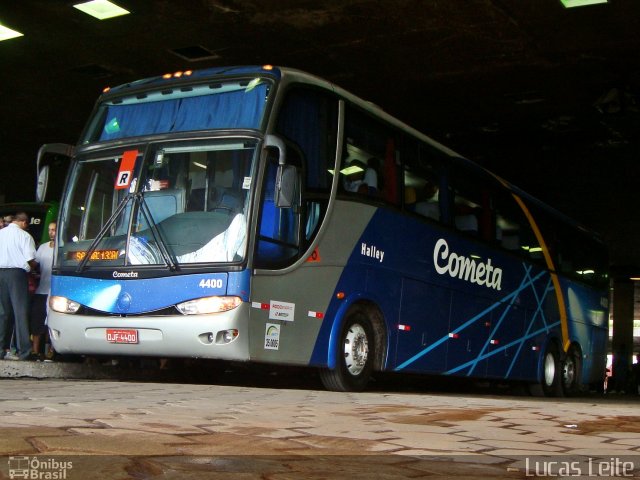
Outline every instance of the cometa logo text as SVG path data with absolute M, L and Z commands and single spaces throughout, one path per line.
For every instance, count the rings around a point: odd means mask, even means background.
M 445 239 L 439 239 L 435 244 L 433 256 L 434 264 L 436 270 L 438 274 L 443 275 L 448 274 L 449 276 L 497 290 L 501 290 L 502 269 L 492 266 L 490 257 L 486 263 L 449 251 L 449 247 Z

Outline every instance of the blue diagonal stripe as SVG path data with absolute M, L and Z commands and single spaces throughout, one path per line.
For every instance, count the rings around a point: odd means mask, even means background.
M 538 306 L 529 324 L 525 333 L 525 336 L 527 336 L 532 328 L 539 314 L 543 318 L 543 322 L 545 326 L 542 330 L 548 331 L 551 327 L 547 325 L 543 310 L 543 304 L 546 298 L 547 294 L 553 291 L 553 288 L 549 288 L 552 282 L 551 278 L 549 278 L 545 292 L 542 298 L 538 304 Z M 521 343 L 518 347 L 516 351 L 513 359 L 505 375 L 507 379 L 513 369 L 516 361 L 524 344 L 525 343 Z
M 511 293 L 487 308 L 460 326 L 451 333 L 458 333 L 474 323 L 479 319 L 483 317 L 488 313 L 503 305 L 518 295 L 519 293 L 532 284 L 546 273 L 546 270 L 539 273 L 529 281 L 521 285 Z M 416 354 L 395 368 L 394 371 L 398 371 L 403 369 L 428 353 L 449 339 L 449 335 L 448 335 L 441 338 Z
M 490 344 L 492 338 L 494 338 L 496 333 L 500 327 L 502 323 L 510 311 L 517 297 L 515 295 L 509 303 L 505 309 L 500 317 L 499 321 L 494 326 L 483 347 L 480 351 L 480 355 L 484 354 Z M 518 289 L 522 289 L 524 285 L 530 277 L 530 272 L 532 267 L 522 264 L 525 270 L 525 274 Z M 480 360 L 478 357 L 469 371 L 467 375 L 471 375 L 476 367 Z
M 546 326 L 524 336 L 523 337 L 483 355 L 478 359 L 482 360 L 502 352 L 510 347 L 519 343 L 522 344 L 529 339 L 534 337 L 550 328 L 557 326 L 561 323 L 559 322 Z M 470 361 L 444 373 L 447 375 L 452 374 L 461 370 L 472 364 L 476 360 Z

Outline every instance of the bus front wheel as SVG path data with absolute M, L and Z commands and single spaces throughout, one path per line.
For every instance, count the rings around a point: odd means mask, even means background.
M 341 330 L 336 350 L 336 367 L 332 369 L 325 368 L 320 371 L 320 376 L 323 384 L 328 390 L 345 392 L 350 391 L 363 391 L 370 378 L 373 367 L 373 363 L 375 356 L 375 344 L 373 330 L 370 322 L 363 311 L 357 308 L 348 315 Z

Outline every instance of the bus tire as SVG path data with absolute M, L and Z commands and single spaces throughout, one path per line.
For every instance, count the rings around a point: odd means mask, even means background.
M 562 390 L 565 395 L 574 395 L 580 393 L 581 387 L 580 381 L 581 371 L 581 356 L 579 348 L 574 345 L 572 345 L 567 353 L 565 360 L 562 367 Z
M 529 391 L 532 396 L 543 397 L 541 396 L 552 397 L 562 396 L 562 374 L 559 350 L 557 344 L 553 342 L 549 342 L 545 350 L 542 361 L 540 376 L 538 381 L 529 385 Z
M 335 369 L 323 368 L 320 372 L 320 377 L 324 386 L 330 391 L 351 392 L 364 390 L 371 376 L 375 355 L 375 340 L 372 326 L 363 309 L 357 308 L 348 313 L 338 339 L 336 365 Z
M 540 380 L 543 394 L 547 397 L 555 397 L 562 396 L 562 387 L 561 383 L 562 373 L 559 350 L 556 343 L 550 342 L 547 346 L 543 359 L 541 378 Z

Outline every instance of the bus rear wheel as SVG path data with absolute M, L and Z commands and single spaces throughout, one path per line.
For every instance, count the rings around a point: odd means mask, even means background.
M 336 367 L 332 369 L 325 368 L 320 371 L 320 377 L 325 388 L 332 391 L 363 391 L 371 376 L 375 354 L 375 340 L 371 323 L 362 310 L 357 308 L 347 316 L 340 334 L 336 350 Z
M 559 350 L 556 344 L 552 342 L 547 345 L 542 362 L 542 368 L 539 381 L 537 383 L 531 384 L 529 389 L 531 394 L 535 396 L 557 397 L 562 395 L 562 373 Z
M 574 395 L 580 392 L 580 387 L 581 357 L 579 349 L 572 345 L 567 353 L 562 370 L 562 388 L 565 395 Z
M 557 345 L 554 343 L 550 343 L 547 347 L 543 361 L 543 366 L 541 382 L 542 390 L 545 396 L 550 397 L 562 396 L 561 379 L 562 374 L 559 351 Z

